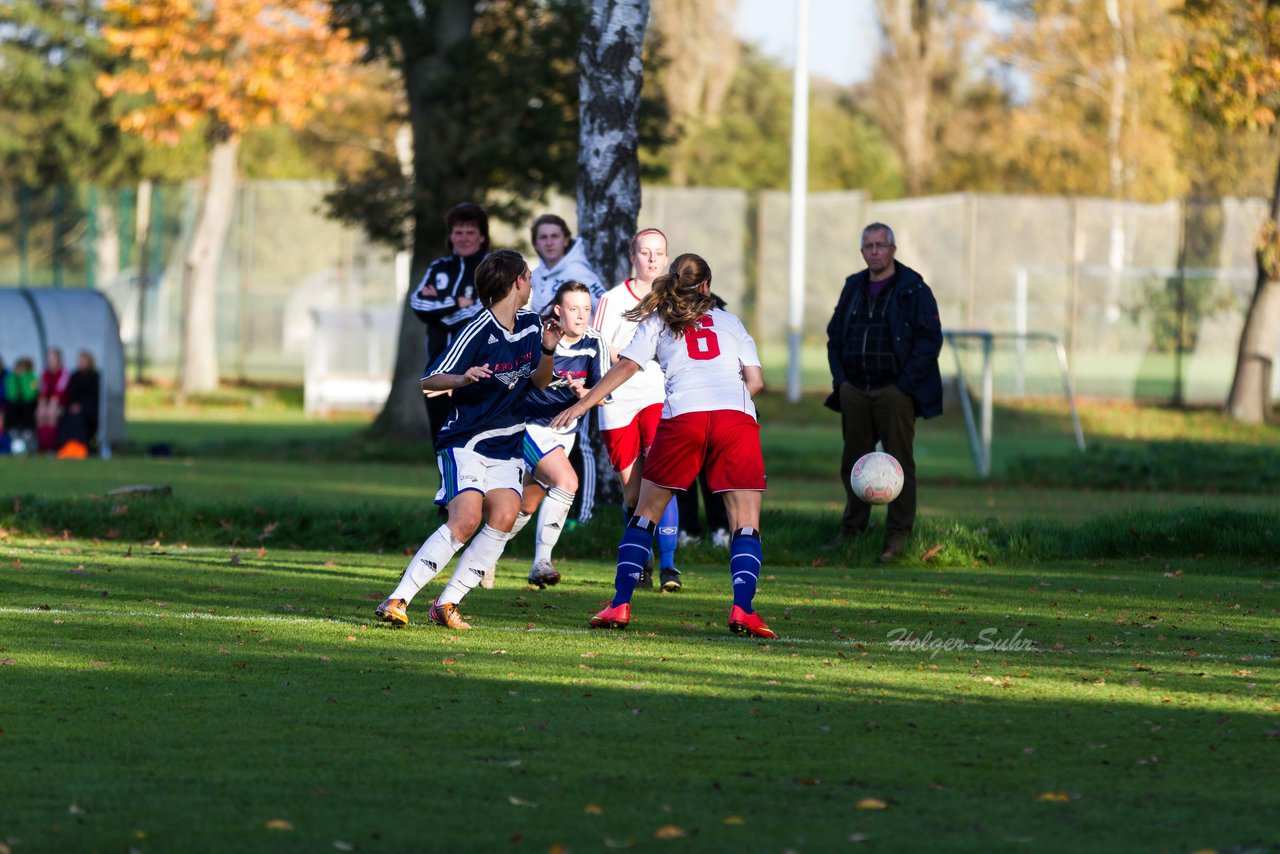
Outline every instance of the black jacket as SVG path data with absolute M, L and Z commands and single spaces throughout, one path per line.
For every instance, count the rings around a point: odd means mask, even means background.
M 932 292 L 918 272 L 896 261 L 897 279 L 891 292 L 888 310 L 892 332 L 894 356 L 900 369 L 895 385 L 914 400 L 917 415 L 927 419 L 942 414 L 942 384 L 938 361 L 943 341 L 938 307 Z M 869 271 L 865 269 L 847 278 L 828 328 L 828 359 L 833 381 L 833 392 L 824 403 L 828 408 L 839 411 L 839 387 L 845 380 L 842 358 L 844 333 L 851 313 L 858 310 L 866 296 Z
M 427 367 L 446 349 L 454 334 L 474 318 L 482 309 L 478 301 L 463 310 L 457 307 L 457 297 L 475 300 L 474 272 L 485 256 L 482 252 L 465 258 L 452 253 L 432 262 L 422 278 L 410 291 L 410 307 L 427 328 Z M 436 296 L 421 296 L 420 291 L 426 284 L 435 287 Z

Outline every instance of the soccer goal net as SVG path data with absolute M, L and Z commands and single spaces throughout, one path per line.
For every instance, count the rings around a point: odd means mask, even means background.
M 395 361 L 401 311 L 395 307 L 380 308 L 349 308 L 312 310 L 311 315 L 314 326 L 309 342 L 304 374 L 304 407 L 307 414 L 321 415 L 342 410 L 375 411 L 384 404 L 389 393 Z
M 1076 447 L 1084 451 L 1085 442 L 1064 346 L 1055 335 L 1039 332 L 994 332 L 983 330 L 944 330 L 944 339 L 954 359 L 957 392 L 975 465 L 982 478 L 991 474 L 994 401 L 999 397 L 1020 399 L 1039 398 L 1063 398 L 1068 405 Z

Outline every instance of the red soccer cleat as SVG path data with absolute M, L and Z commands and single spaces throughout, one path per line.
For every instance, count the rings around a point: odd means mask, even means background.
M 729 628 L 731 632 L 738 634 L 745 634 L 756 637 L 765 638 L 778 638 L 777 634 L 766 625 L 758 613 L 748 613 L 735 604 L 731 610 L 729 618 Z
M 619 629 L 626 628 L 630 620 L 630 603 L 624 603 L 617 606 L 607 606 L 588 621 L 591 628 L 604 628 Z

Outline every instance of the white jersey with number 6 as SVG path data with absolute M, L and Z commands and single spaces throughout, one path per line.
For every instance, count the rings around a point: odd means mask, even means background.
M 666 394 L 662 417 L 670 418 L 689 412 L 724 410 L 740 411 L 756 417 L 756 411 L 741 374 L 742 366 L 761 366 L 755 342 L 735 315 L 720 309 L 714 309 L 701 318 L 700 325 L 677 339 L 656 313 L 640 322 L 630 343 L 619 355 L 643 365 L 656 358 L 665 376 Z

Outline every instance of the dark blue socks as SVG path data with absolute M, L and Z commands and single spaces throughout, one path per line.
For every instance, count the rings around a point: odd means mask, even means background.
M 655 540 L 660 560 L 660 569 L 674 569 L 674 555 L 677 547 L 679 524 L 679 515 L 677 502 L 674 495 L 663 513 L 658 523 Z
M 759 530 L 744 526 L 733 533 L 730 548 L 730 565 L 733 589 L 733 603 L 748 613 L 753 613 L 752 603 L 757 587 L 762 561 L 762 548 Z
M 630 601 L 642 571 L 651 556 L 651 546 L 653 537 L 654 523 L 640 516 L 633 516 L 628 523 L 618 547 L 618 558 L 615 582 L 615 596 L 610 604 L 615 607 Z

